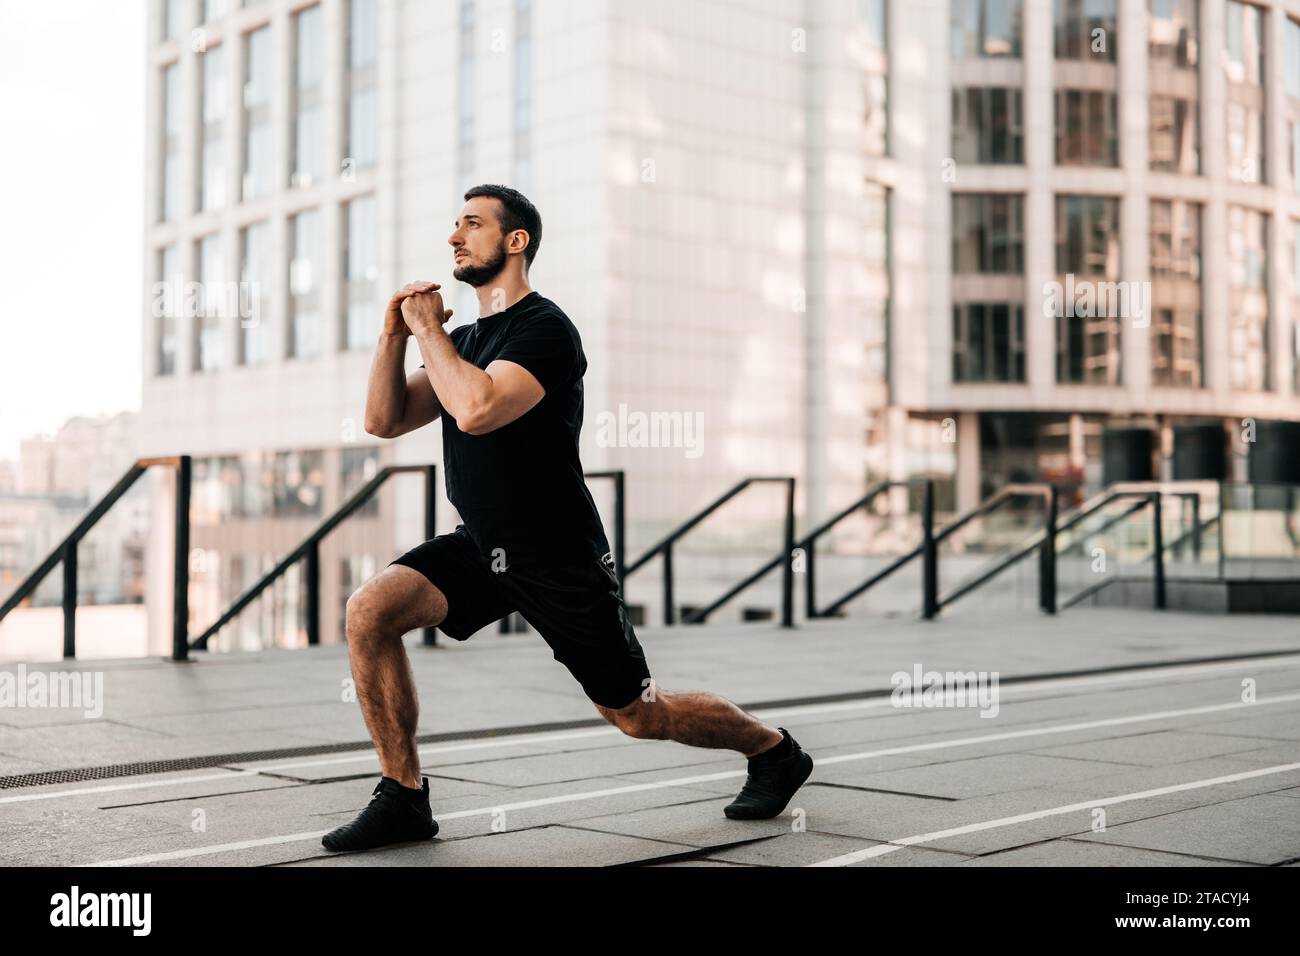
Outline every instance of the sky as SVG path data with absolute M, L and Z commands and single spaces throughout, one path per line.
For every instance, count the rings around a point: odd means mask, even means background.
M 16 459 L 20 438 L 55 430 L 71 416 L 107 414 L 140 408 L 144 162 L 146 0 L 0 0 L 0 140 L 4 161 L 0 177 L 0 458 Z

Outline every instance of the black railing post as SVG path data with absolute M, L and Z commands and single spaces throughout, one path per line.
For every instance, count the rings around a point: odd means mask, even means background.
M 934 516 L 934 480 L 925 480 L 922 508 L 922 576 L 923 598 L 922 617 L 927 620 L 935 618 L 938 610 L 937 557 L 933 526 Z
M 1057 611 L 1056 552 L 1056 540 L 1059 503 L 1057 486 L 1051 485 L 1048 495 L 1044 536 L 1040 554 L 1040 609 L 1046 613 L 1054 615 Z
M 817 617 L 816 602 L 815 572 L 815 538 L 809 538 L 804 542 L 805 580 L 805 614 L 808 619 L 813 619 Z
M 308 646 L 320 645 L 319 585 L 320 579 L 319 541 L 312 541 L 308 546 L 304 559 L 303 572 L 305 576 L 305 626 Z
M 425 540 L 431 540 L 436 534 L 436 466 L 431 464 L 424 467 L 424 532 Z M 422 631 L 422 640 L 423 646 L 430 647 L 436 646 L 436 627 L 424 627 Z
M 1228 486 L 1226 482 L 1220 481 L 1219 485 L 1218 522 L 1218 580 L 1222 581 L 1226 580 L 1226 514 Z
M 663 547 L 663 596 L 664 604 L 663 615 L 665 626 L 672 626 L 675 622 L 675 617 L 673 605 L 673 577 L 672 554 L 672 545 L 670 541 Z
M 190 546 L 190 510 L 192 479 L 192 455 L 178 456 L 175 480 L 174 547 L 173 584 L 172 661 L 188 661 L 188 630 L 189 620 L 188 605 Z
M 614 531 L 615 535 L 614 552 L 615 572 L 618 580 L 620 597 L 623 597 L 623 580 L 626 560 L 625 491 L 624 483 L 625 475 L 624 470 L 618 470 L 613 473 L 614 491 Z
M 1194 561 L 1199 564 L 1202 551 L 1200 512 L 1200 492 L 1194 492 L 1192 498 L 1192 521 L 1193 525 L 1192 534 L 1193 556 Z
M 795 516 L 795 478 L 791 476 L 788 480 L 784 536 L 784 555 L 782 581 L 782 614 L 781 627 L 794 628 L 793 613 L 793 561 Z
M 1166 609 L 1167 602 L 1163 546 L 1162 510 L 1160 493 L 1158 491 L 1149 497 L 1153 508 L 1154 540 L 1154 592 L 1155 608 L 1160 609 Z
M 63 576 L 62 610 L 63 614 L 63 659 L 75 659 L 75 628 L 77 601 L 77 587 L 78 581 L 77 552 L 78 540 L 74 537 L 64 545 L 62 558 Z

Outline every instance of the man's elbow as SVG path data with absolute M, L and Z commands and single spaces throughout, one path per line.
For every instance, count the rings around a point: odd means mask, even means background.
M 483 435 L 496 429 L 496 424 L 492 421 L 490 409 L 485 406 L 481 406 L 463 413 L 457 420 L 457 426 L 461 432 L 474 436 Z
M 368 422 L 363 426 L 366 433 L 372 436 L 383 439 L 388 439 L 394 437 L 394 432 L 392 428 L 375 423 Z

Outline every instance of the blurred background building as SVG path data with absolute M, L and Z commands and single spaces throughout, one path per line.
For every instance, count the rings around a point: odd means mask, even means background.
M 574 319 L 588 355 L 583 463 L 627 470 L 630 557 L 748 474 L 795 474 L 801 528 L 845 506 L 876 479 L 936 478 L 942 511 L 968 507 L 1010 480 L 1058 480 L 1085 492 L 1146 464 L 1171 477 L 1176 436 L 1206 436 L 1232 477 L 1243 475 L 1254 446 L 1238 440 L 1244 422 L 1299 418 L 1300 0 L 1248 3 L 1231 0 L 564 0 L 149 0 L 145 353 L 140 455 L 194 454 L 192 630 L 195 634 L 383 464 L 442 461 L 438 426 L 382 443 L 361 429 L 367 375 L 387 295 L 414 278 L 452 283 L 448 235 L 469 185 L 512 183 L 539 205 L 546 230 L 531 282 Z M 344 601 L 362 581 L 423 537 L 419 479 L 398 478 L 322 547 L 322 641 L 340 640 Z M 778 489 L 757 489 L 697 536 L 698 580 L 778 547 Z M 230 627 L 216 647 L 302 643 L 297 569 Z M 612 441 L 594 425 L 622 411 L 700 415 L 699 450 Z M 1150 289 L 1148 305 L 1051 316 L 1044 307 L 1053 283 Z M 148 573 L 158 647 L 166 648 L 169 577 L 163 556 Z M 444 289 L 461 324 L 479 314 L 471 289 Z M 629 587 L 629 603 L 654 609 L 655 579 L 641 575 Z M 170 530 L 166 502 L 156 505 L 152 546 L 166 556 Z M 879 529 L 847 528 L 831 547 L 866 548 Z M 441 499 L 439 532 L 458 520 Z M 592 481 L 607 517 L 608 490 Z
M 119 480 L 135 460 L 138 416 L 130 411 L 108 416 L 71 418 L 54 433 L 21 440 L 17 462 L 0 462 L 0 593 L 6 596 L 63 540 L 68 533 Z M 78 605 L 139 604 L 144 600 L 145 584 L 144 555 L 149 523 L 149 503 L 146 495 L 135 489 L 97 523 L 78 548 Z M 31 605 L 58 605 L 63 594 L 60 574 L 49 575 L 30 600 Z

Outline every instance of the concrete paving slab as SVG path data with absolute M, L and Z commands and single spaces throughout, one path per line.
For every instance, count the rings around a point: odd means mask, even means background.
M 1166 783 L 1153 783 L 1152 787 L 1134 786 L 1099 788 L 1089 784 L 1075 789 L 1051 788 L 1026 793 L 1035 804 L 1027 812 L 1082 803 L 1084 808 L 1067 813 L 937 840 L 926 846 L 974 854 L 982 854 L 1066 836 L 1088 835 L 1098 818 L 1090 804 L 1113 794 L 1134 792 L 1218 775 L 1210 769 L 1211 760 L 1198 767 L 1190 764 L 1174 765 L 1170 768 L 1181 774 L 1181 779 L 1171 776 Z M 1152 797 L 1101 807 L 1105 815 L 1101 820 L 1108 829 L 1127 822 L 1158 817 L 1184 810 L 1266 792 L 1278 784 L 1267 778 L 1250 780 Z M 994 820 L 1017 814 L 1001 812 L 987 813 L 982 807 L 980 820 Z M 915 831 L 923 833 L 946 829 L 945 825 Z M 963 802 L 963 810 L 975 809 Z M 1232 767 L 1226 760 L 1217 765 Z
M 789 813 L 767 820 L 730 820 L 722 814 L 718 801 L 697 796 L 693 802 L 641 809 L 636 811 L 577 817 L 568 821 L 566 825 L 683 844 L 701 848 L 728 845 L 765 836 L 789 833 L 794 822 Z
M 1260 749 L 1259 738 L 1163 731 L 1134 733 L 1094 741 L 1035 748 L 1026 752 L 1044 756 L 1057 756 L 1099 761 L 1115 764 L 1132 764 L 1150 766 L 1175 763 Z
M 1087 799 L 1110 797 L 1229 776 L 1296 761 L 1284 761 L 1261 765 L 1244 759 L 1246 755 L 1240 753 L 1173 764 L 1148 767 L 1135 767 L 1111 773 L 1101 773 L 1087 780 L 1049 785 L 1041 789 L 1052 798 L 1068 803 L 1070 798 Z M 1231 799 L 1235 796 L 1275 791 L 1300 782 L 1300 769 L 1181 791 L 1152 798 L 1180 808 Z
M 259 795 L 258 812 L 254 820 L 245 815 L 237 827 L 236 807 L 220 801 L 207 801 L 211 806 L 207 833 L 151 840 L 119 848 L 110 859 L 164 852 L 193 850 L 246 840 L 256 841 L 331 829 L 351 819 L 370 796 L 353 782 L 306 785 Z M 541 826 L 554 826 L 590 813 L 597 801 L 572 798 L 625 785 L 615 778 L 595 778 L 527 788 L 484 787 L 480 792 L 439 793 L 447 784 L 430 780 L 435 819 L 440 822 L 439 840 L 455 840 L 492 833 L 494 824 L 499 830 L 521 830 Z M 281 844 L 251 847 L 232 853 L 209 854 L 170 861 L 170 865 L 266 865 L 309 856 L 319 844 L 316 838 Z M 698 800 L 703 796 L 695 791 L 664 787 L 598 797 L 600 807 L 608 812 L 632 810 L 674 802 Z M 556 798 L 571 798 L 539 806 L 517 807 L 513 804 Z M 180 803 L 173 810 L 178 818 L 188 819 L 188 805 Z M 475 810 L 472 816 L 446 819 L 450 813 Z M 233 828 L 222 829 L 228 821 Z
M 240 773 L 222 768 L 214 768 L 188 772 L 50 785 L 42 787 L 0 791 L 0 827 L 9 824 L 20 825 L 31 816 L 46 813 L 51 809 L 80 812 L 93 816 L 95 811 L 127 806 L 168 803 L 220 795 L 235 795 L 293 786 L 292 782 L 272 777 Z
M 1275 743 L 1262 738 L 1252 738 L 1264 745 L 1256 749 L 1232 753 L 1223 755 L 1225 759 L 1237 761 L 1249 767 L 1261 767 L 1274 766 L 1289 763 L 1300 762 L 1300 741 Z
M 1277 740 L 1289 740 L 1300 741 L 1300 709 L 1269 708 L 1242 716 L 1218 720 L 1188 721 L 1187 729 L 1200 733 L 1216 733 L 1234 736 L 1249 736 Z
M 1040 843 L 962 860 L 958 865 L 980 867 L 1180 867 L 1189 868 L 1212 867 L 1232 867 L 1238 863 L 1196 856 L 1085 842 L 1075 837 Z
M 1106 832 L 1083 834 L 1079 840 L 1173 852 L 1267 865 L 1300 860 L 1300 815 L 1293 800 L 1271 794 L 1262 794 L 1128 823 L 1108 826 Z
M 73 865 L 106 848 L 154 841 L 160 838 L 181 839 L 189 825 L 178 822 L 161 821 L 153 814 L 124 811 L 91 821 L 86 815 L 66 810 L 48 808 L 39 814 L 29 817 L 20 827 L 6 823 L 0 830 L 0 866 L 38 865 Z
M 45 765 L 33 759 L 0 753 L 0 775 L 6 776 L 38 772 L 44 769 Z
M 230 764 L 237 767 L 285 776 L 304 781 L 324 781 L 371 776 L 380 774 L 378 756 L 371 750 L 298 757 L 288 757 L 277 760 Z M 456 768 L 536 756 L 555 751 L 537 744 L 513 744 L 507 747 L 464 748 L 464 744 L 430 744 L 421 748 L 421 768 L 424 775 L 435 773 L 450 777 L 456 777 Z
M 586 867 L 620 865 L 649 861 L 683 852 L 684 846 L 586 830 L 576 830 L 557 825 L 482 835 L 453 840 L 436 839 L 424 843 L 353 853 L 324 856 L 328 851 L 321 850 L 321 855 L 284 864 L 292 866 L 499 866 Z
M 657 863 L 647 863 L 642 865 L 649 867 L 704 867 L 727 868 L 743 868 L 748 865 L 706 858 L 702 859 Z
M 842 780 L 859 786 L 927 796 L 960 799 L 1034 787 L 1067 780 L 1086 779 L 1121 768 L 1120 764 L 1023 754 L 1003 754 L 993 756 L 959 759 L 882 772 L 866 766 L 859 771 L 842 764 Z
M 967 857 L 963 854 L 939 851 L 920 847 L 908 847 L 882 857 L 874 858 L 849 864 L 849 868 L 870 866 L 879 867 L 912 867 L 916 866 L 939 867 L 951 866 L 963 862 Z
M 716 752 L 688 747 L 671 742 L 643 741 L 640 747 L 619 746 L 516 758 L 511 760 L 441 766 L 438 773 L 465 779 L 510 786 L 531 786 L 544 783 L 580 779 L 596 774 L 615 775 L 665 767 L 682 768 L 682 775 L 690 773 L 689 767 L 712 762 Z M 743 769 L 745 760 L 737 755 L 731 760 L 731 766 Z
M 762 866 L 806 866 L 812 863 L 860 850 L 878 843 L 823 833 L 811 828 L 802 832 L 792 832 L 788 830 L 783 833 L 747 844 L 716 850 L 709 854 L 711 859 Z M 921 848 L 907 848 L 890 855 L 888 865 L 947 865 L 967 859 L 960 855 L 939 853 Z
M 956 801 L 937 801 L 895 794 L 816 788 L 804 800 L 810 830 L 882 842 L 940 831 L 1088 801 L 1112 795 L 1107 789 L 1080 783 L 1072 790 L 1047 788 L 1002 793 Z M 949 837 L 924 844 L 926 848 L 976 855 L 1090 831 L 1094 819 L 1088 808 L 1066 814 Z M 1211 802 L 1230 799 L 1277 786 L 1256 779 L 1206 790 L 1188 791 L 1156 798 L 1113 805 L 1104 808 L 1109 826 Z M 1166 767 L 1134 771 L 1148 775 L 1146 782 L 1156 786 L 1188 780 L 1184 767 Z M 1205 777 L 1217 772 L 1239 772 L 1239 765 L 1210 760 L 1198 768 Z M 1114 793 L 1132 792 L 1142 788 L 1128 782 L 1126 786 L 1108 788 Z
M 200 735 L 210 735 L 217 731 L 237 735 L 264 730 L 292 729 L 312 738 L 320 735 L 312 731 L 328 728 L 332 724 L 344 724 L 339 729 L 348 740 L 368 737 L 363 719 L 355 703 L 300 703 L 238 708 L 226 708 L 217 712 L 140 715 L 118 720 L 127 725 L 170 736 L 189 738 Z

